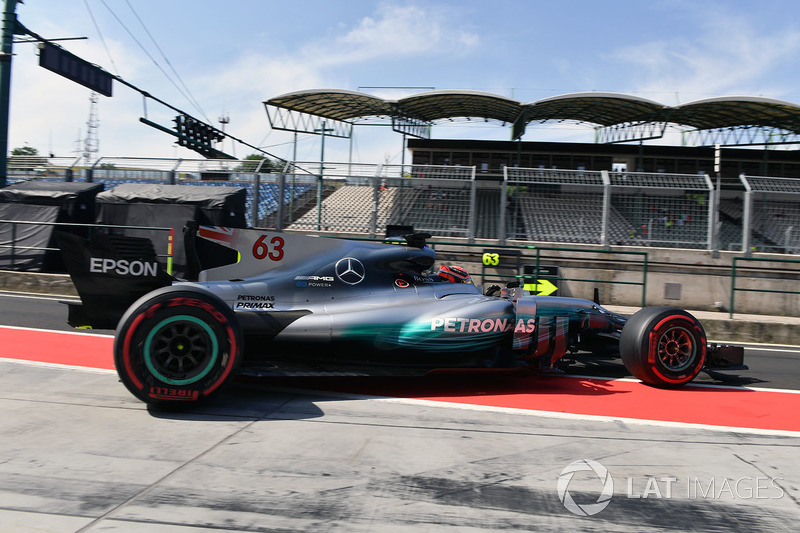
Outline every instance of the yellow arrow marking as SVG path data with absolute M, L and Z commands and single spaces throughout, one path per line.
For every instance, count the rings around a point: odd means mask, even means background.
M 537 280 L 538 284 L 525 284 L 522 289 L 537 293 L 537 295 L 546 296 L 551 294 L 557 291 L 557 287 L 551 282 L 545 279 L 546 280 Z

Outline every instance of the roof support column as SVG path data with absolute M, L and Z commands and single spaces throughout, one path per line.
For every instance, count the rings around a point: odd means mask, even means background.
M 601 177 L 603 184 L 602 215 L 600 242 L 601 246 L 608 249 L 608 234 L 610 211 L 611 184 L 608 170 L 601 170 Z

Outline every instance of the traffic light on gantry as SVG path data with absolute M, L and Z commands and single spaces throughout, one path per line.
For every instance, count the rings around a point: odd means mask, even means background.
M 219 152 L 213 147 L 213 143 L 222 141 L 225 136 L 221 131 L 207 124 L 197 120 L 185 114 L 180 114 L 173 119 L 178 140 L 178 144 L 202 154 L 207 157 L 209 157 Z

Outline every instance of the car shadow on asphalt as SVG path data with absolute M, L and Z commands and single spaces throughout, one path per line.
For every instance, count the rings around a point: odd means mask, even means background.
M 317 405 L 334 400 L 377 398 L 435 399 L 440 398 L 472 398 L 496 396 L 541 396 L 564 395 L 590 397 L 631 394 L 629 390 L 613 386 L 613 380 L 630 377 L 623 365 L 611 362 L 594 363 L 571 366 L 566 372 L 502 371 L 439 371 L 423 376 L 249 376 L 240 376 L 223 392 L 207 402 L 178 409 L 148 406 L 149 413 L 156 418 L 215 421 L 282 419 L 312 419 L 324 416 L 323 410 Z M 714 373 L 710 375 L 703 373 L 695 384 L 743 387 L 761 381 L 751 377 L 734 374 Z
M 241 380 L 237 379 L 222 392 L 206 402 L 166 408 L 148 404 L 147 409 L 150 415 L 155 418 L 175 420 L 218 421 L 230 422 L 235 420 L 246 421 L 264 420 L 276 417 L 276 413 L 280 413 L 280 420 L 297 420 L 319 418 L 325 414 L 315 403 L 315 398 L 298 392 L 276 390 L 274 387 L 265 387 L 250 380 Z

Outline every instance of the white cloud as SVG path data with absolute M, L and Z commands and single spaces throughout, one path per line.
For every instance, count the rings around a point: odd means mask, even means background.
M 226 131 L 254 145 L 265 139 L 267 144 L 286 142 L 292 134 L 271 130 L 262 101 L 287 92 L 317 88 L 353 88 L 352 77 L 368 71 L 371 76 L 382 76 L 373 67 L 375 61 L 395 65 L 394 60 L 447 58 L 473 50 L 480 42 L 477 34 L 454 23 L 452 14 L 439 7 L 423 4 L 382 3 L 366 15 L 361 15 L 330 31 L 312 34 L 298 30 L 296 37 L 277 46 L 257 37 L 242 40 L 244 45 L 236 56 L 222 59 L 209 52 L 210 61 L 194 72 L 175 66 L 206 114 L 199 112 L 160 70 L 172 71 L 159 55 L 153 56 L 163 66 L 157 67 L 112 21 L 111 28 L 104 27 L 105 43 L 98 39 L 85 17 L 73 12 L 63 18 L 44 18 L 35 24 L 37 31 L 47 36 L 74 35 L 80 23 L 92 38 L 85 41 L 71 41 L 64 46 L 81 57 L 119 75 L 139 88 L 218 127 L 217 117 L 224 112 L 231 117 Z M 89 109 L 89 90 L 38 67 L 36 57 L 20 57 L 34 46 L 17 46 L 14 62 L 10 138 L 10 149 L 27 143 L 43 152 L 52 150 L 58 155 L 70 155 L 76 150 L 76 141 L 85 135 Z M 113 98 L 99 97 L 100 155 L 170 157 L 179 153 L 187 157 L 200 157 L 176 146 L 170 136 L 140 123 L 138 117 L 143 116 L 169 128 L 176 112 L 115 82 Z M 387 148 L 373 147 L 372 136 L 361 136 L 361 157 L 383 156 Z M 346 149 L 346 141 L 331 140 L 331 151 Z M 318 144 L 315 139 L 306 139 L 303 146 Z
M 759 33 L 748 19 L 717 13 L 713 16 L 698 19 L 703 22 L 693 38 L 682 37 L 636 44 L 618 50 L 613 56 L 618 60 L 628 64 L 633 92 L 649 95 L 660 94 L 662 103 L 675 105 L 674 94 L 678 94 L 681 102 L 719 95 L 777 93 L 796 90 L 795 85 L 766 87 L 763 81 L 770 73 L 779 73 L 785 63 L 793 61 L 800 49 L 800 32 L 793 29 L 782 29 L 778 20 L 768 35 Z
M 350 29 L 344 28 L 339 36 L 328 36 L 323 40 L 315 40 L 283 55 L 251 50 L 224 67 L 194 80 L 195 85 L 203 87 L 202 96 L 195 94 L 203 102 L 224 102 L 223 108 L 231 115 L 230 131 L 241 138 L 256 143 L 267 136 L 270 144 L 286 142 L 290 135 L 282 132 L 268 132 L 269 125 L 262 101 L 288 92 L 318 88 L 349 88 L 351 84 L 346 77 L 344 66 L 357 66 L 371 61 L 434 55 L 444 57 L 463 52 L 478 43 L 478 36 L 449 24 L 438 11 L 416 6 L 400 6 L 384 4 L 371 16 L 361 18 Z M 362 157 L 384 159 L 386 148 L 378 146 L 375 141 L 358 134 Z M 347 154 L 346 141 L 329 140 L 330 148 Z M 389 150 L 394 153 L 400 147 L 400 137 L 395 134 L 397 146 L 390 146 Z M 282 153 L 274 152 L 283 157 L 290 157 L 292 151 L 286 147 Z M 305 141 L 304 146 L 318 143 Z M 317 153 L 317 149 L 310 149 L 308 153 Z
M 433 53 L 443 55 L 462 52 L 475 47 L 480 42 L 477 34 L 451 26 L 438 10 L 412 5 L 401 6 L 383 3 L 378 9 L 376 15 L 362 18 L 354 28 L 330 43 L 315 43 L 307 48 L 304 52 L 305 59 L 319 66 L 329 66 L 368 61 L 384 58 L 388 59 Z

